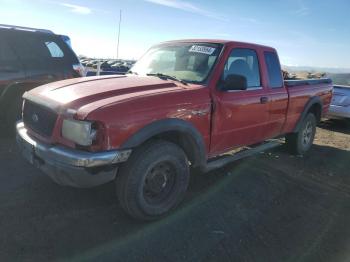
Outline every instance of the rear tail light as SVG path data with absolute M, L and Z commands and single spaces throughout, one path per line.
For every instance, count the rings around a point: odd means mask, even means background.
M 73 69 L 77 74 L 78 76 L 83 77 L 85 76 L 85 70 L 84 66 L 80 63 L 78 64 L 73 64 Z

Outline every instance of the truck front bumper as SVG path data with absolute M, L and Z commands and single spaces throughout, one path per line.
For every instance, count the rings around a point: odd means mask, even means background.
M 86 188 L 100 185 L 111 181 L 115 178 L 117 170 L 116 164 L 126 162 L 131 153 L 131 150 L 117 150 L 94 153 L 77 150 L 57 145 L 50 145 L 39 142 L 29 136 L 27 130 L 22 122 L 19 122 L 16 127 L 17 131 L 16 140 L 22 155 L 32 164 L 41 170 L 57 183 L 63 185 Z

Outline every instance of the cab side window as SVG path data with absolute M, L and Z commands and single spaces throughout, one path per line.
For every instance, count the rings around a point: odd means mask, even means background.
M 276 53 L 272 52 L 265 52 L 264 55 L 268 73 L 269 84 L 270 88 L 281 88 L 283 87 L 283 83 L 281 67 Z
M 261 87 L 261 82 L 258 57 L 256 52 L 252 49 L 236 48 L 231 53 L 225 65 L 224 70 L 222 77 L 222 82 L 228 81 L 229 78 L 235 77 L 240 79 L 246 83 L 246 89 L 255 89 Z

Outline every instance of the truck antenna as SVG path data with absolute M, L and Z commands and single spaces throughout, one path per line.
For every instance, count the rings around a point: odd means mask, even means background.
M 119 52 L 120 36 L 121 26 L 122 14 L 122 10 L 120 10 L 119 23 L 118 37 L 117 42 L 117 59 L 119 59 Z

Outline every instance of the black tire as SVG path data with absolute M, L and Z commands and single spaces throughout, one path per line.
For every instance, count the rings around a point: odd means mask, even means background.
M 311 147 L 316 133 L 316 123 L 317 123 L 315 115 L 311 113 L 309 113 L 304 119 L 301 126 L 300 130 L 296 133 L 290 134 L 286 136 L 286 143 L 289 150 L 292 154 L 302 155 L 306 153 Z
M 159 218 L 167 213 L 179 204 L 185 195 L 189 182 L 189 166 L 187 158 L 183 150 L 175 144 L 166 141 L 156 140 L 148 143 L 134 150 L 128 161 L 119 168 L 116 181 L 116 190 L 119 201 L 122 207 L 131 217 L 142 220 L 154 220 Z
M 345 124 L 347 128 L 350 128 L 350 118 L 346 118 L 348 119 L 345 119 Z

